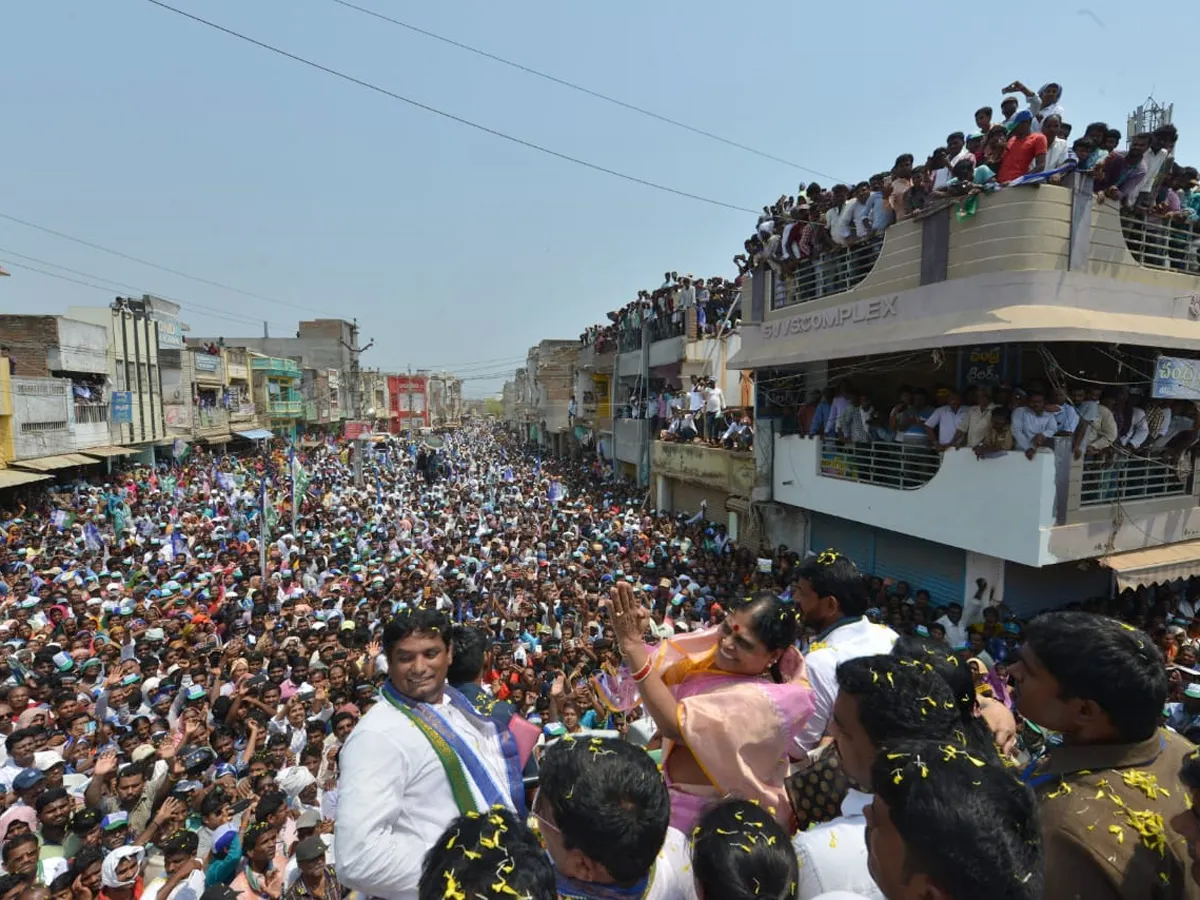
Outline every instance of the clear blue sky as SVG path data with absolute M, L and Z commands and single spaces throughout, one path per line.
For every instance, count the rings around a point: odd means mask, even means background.
M 0 73 L 6 86 L 0 165 L 0 211 L 174 268 L 308 308 L 300 310 L 266 303 L 155 270 L 0 219 L 0 259 L 14 276 L 0 281 L 0 311 L 60 311 L 70 304 L 105 303 L 114 294 L 21 270 L 15 252 L 229 314 L 272 321 L 276 335 L 317 314 L 358 318 L 364 338 L 377 341 L 362 362 L 386 369 L 426 366 L 512 368 L 537 339 L 573 337 L 671 270 L 727 276 L 755 217 L 650 190 L 518 147 L 317 72 L 137 0 L 29 0 L 4 5 Z M 1039 8 L 1036 25 L 1004 26 L 987 5 L 937 6 L 923 13 L 878 2 L 818 5 L 772 0 L 748 8 L 707 0 L 603 4 L 356 0 L 359 4 L 846 180 L 884 169 L 904 150 L 923 157 L 953 129 L 970 130 L 975 107 L 998 103 L 1009 80 L 1063 82 L 1067 117 L 1078 129 L 1099 118 L 1124 130 L 1126 114 L 1149 95 L 1181 104 L 1190 86 L 1176 53 L 1137 51 L 1121 27 L 1129 8 L 1109 2 Z M 754 210 L 818 177 L 655 122 L 322 0 L 171 0 L 178 7 L 468 119 L 629 174 Z M 195 307 L 185 313 L 196 334 L 259 334 L 262 326 L 230 323 Z M 1178 105 L 1181 160 L 1196 162 L 1197 111 Z M 1153 11 L 1164 22 L 1191 20 L 1191 3 L 1167 0 Z M 500 380 L 469 382 L 472 396 L 498 389 Z

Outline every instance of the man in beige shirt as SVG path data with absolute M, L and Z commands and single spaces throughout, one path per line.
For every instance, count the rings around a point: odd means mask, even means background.
M 964 446 L 973 448 L 980 445 L 992 424 L 992 418 L 991 414 L 996 405 L 991 402 L 991 392 L 989 387 L 985 385 L 980 385 L 975 388 L 975 402 L 966 410 L 966 416 L 958 426 L 958 430 L 965 435 Z
M 1084 434 L 1088 435 L 1087 454 L 1096 454 L 1109 451 L 1115 444 L 1120 436 L 1113 409 L 1117 401 L 1117 393 L 1110 389 L 1103 392 L 1100 398 L 1096 418 L 1092 420 L 1082 419 L 1074 441 L 1074 451 L 1077 459 L 1083 457 L 1081 445 Z

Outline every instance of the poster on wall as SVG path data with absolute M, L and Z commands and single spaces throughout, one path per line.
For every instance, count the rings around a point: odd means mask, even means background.
M 114 424 L 132 424 L 132 391 L 113 391 L 110 395 L 110 421 Z

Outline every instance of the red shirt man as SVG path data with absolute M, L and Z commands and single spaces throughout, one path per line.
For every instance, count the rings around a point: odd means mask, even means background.
M 997 175 L 997 181 L 1002 184 L 1013 181 L 1032 171 L 1038 171 L 1044 166 L 1048 145 L 1043 133 L 1031 131 L 1032 115 L 1025 109 L 1014 116 L 1012 133 Z

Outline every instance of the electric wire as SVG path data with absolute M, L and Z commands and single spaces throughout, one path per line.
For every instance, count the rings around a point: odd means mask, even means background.
M 183 278 L 254 299 L 332 318 L 338 318 L 318 309 L 260 294 L 217 281 L 178 270 L 89 241 L 18 217 L 1 211 L 0 218 L 93 249 Z
M 506 133 L 434 107 L 352 75 L 301 56 L 173 6 L 160 0 L 144 0 L 148 3 L 295 62 L 411 106 L 484 133 L 567 162 L 656 190 L 710 205 L 744 213 L 757 214 L 756 210 L 671 187 L 609 168 Z
M 544 80 L 633 112 L 771 161 L 776 162 L 819 177 L 837 182 L 844 180 L 708 131 L 550 74 L 438 34 L 346 0 L 330 0 L 335 4 L 388 23 Z
M 85 279 L 92 279 L 91 282 L 77 281 L 77 283 L 112 293 L 113 289 L 92 282 L 98 281 L 113 285 L 117 289 L 155 296 L 176 304 L 182 308 L 219 318 L 242 325 L 254 325 L 261 324 L 261 320 L 221 310 L 191 301 L 185 301 L 160 293 L 145 290 L 140 287 L 38 258 L 19 253 L 0 246 L 0 254 L 8 258 L 16 258 L 40 265 L 60 270 Z M 24 268 L 54 277 L 52 273 L 15 263 L 10 264 L 14 266 Z M 287 328 L 279 323 L 269 322 L 272 326 Z

